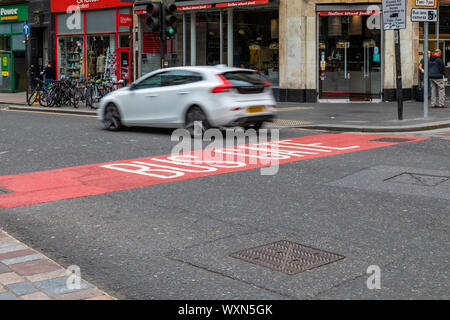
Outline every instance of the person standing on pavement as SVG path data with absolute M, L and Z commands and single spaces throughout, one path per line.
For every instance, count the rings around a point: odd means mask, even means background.
M 431 106 L 434 108 L 446 108 L 445 103 L 445 88 L 443 79 L 445 75 L 445 67 L 442 59 L 441 58 L 442 53 L 440 49 L 436 49 L 430 58 L 429 63 L 429 76 L 431 87 Z
M 55 81 L 56 75 L 55 70 L 52 65 L 50 61 L 47 61 L 47 65 L 44 69 L 43 73 L 44 77 L 44 81 L 46 85 L 47 84 L 50 82 L 51 82 Z
M 425 74 L 424 65 L 424 58 L 420 60 L 419 67 L 418 67 L 420 72 L 419 77 L 419 78 L 422 84 L 424 80 L 424 72 Z M 431 87 L 429 79 L 428 81 L 428 96 L 432 95 L 431 94 Z M 428 61 L 430 61 L 431 51 L 428 51 Z

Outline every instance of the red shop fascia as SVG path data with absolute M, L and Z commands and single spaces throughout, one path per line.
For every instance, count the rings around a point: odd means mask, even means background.
M 116 76 L 116 80 L 125 79 L 130 80 L 131 62 L 131 39 L 133 22 L 132 7 L 132 3 L 126 3 L 119 0 L 51 0 L 51 12 L 55 18 L 56 51 L 57 60 L 56 65 L 57 79 L 60 79 L 64 72 L 66 78 L 85 79 L 92 78 L 88 72 L 88 37 L 105 35 L 115 37 L 115 49 L 115 53 L 109 53 L 117 61 L 111 59 L 110 66 L 115 66 L 115 70 L 111 67 L 110 77 Z M 61 48 L 60 44 L 69 37 L 79 39 L 77 42 L 80 61 L 68 67 L 65 60 L 61 58 Z M 120 41 L 120 36 L 124 37 L 126 35 L 128 41 Z M 70 69 L 75 65 L 79 69 Z

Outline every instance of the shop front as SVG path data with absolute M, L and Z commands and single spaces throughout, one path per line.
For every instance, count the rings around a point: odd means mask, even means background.
M 319 101 L 336 101 L 340 100 L 344 102 L 357 101 L 367 101 L 380 102 L 382 97 L 382 41 L 380 25 L 368 23 L 370 19 L 380 15 L 380 11 L 368 9 L 367 5 L 360 6 L 350 5 L 343 6 L 335 5 L 317 6 L 318 24 L 318 87 Z
M 0 92 L 14 92 L 25 91 L 27 83 L 26 74 L 26 53 L 25 37 L 23 33 L 23 25 L 28 19 L 28 4 L 16 4 L 18 5 L 0 6 L 0 54 L 1 64 L 0 87 Z
M 439 17 L 438 22 L 434 23 L 429 23 L 429 41 L 428 46 L 429 50 L 433 52 L 436 48 L 440 49 L 442 53 L 442 57 L 444 64 L 446 68 L 447 76 L 450 76 L 450 0 L 440 0 L 438 3 L 438 7 Z M 424 24 L 420 22 L 420 41 L 419 50 L 421 54 L 420 58 L 423 59 L 424 41 Z M 447 91 L 450 95 L 450 83 L 447 83 Z
M 55 13 L 57 61 L 56 67 L 58 79 L 110 79 L 115 82 L 121 79 L 128 81 L 130 76 L 131 54 L 130 50 L 132 19 L 131 4 L 122 2 L 118 0 L 102 0 L 92 1 L 86 0 L 82 1 L 76 0 L 52 0 L 52 13 Z
M 176 39 L 166 42 L 166 59 L 170 66 L 193 65 L 213 65 L 224 64 L 236 67 L 256 69 L 277 87 L 279 82 L 279 2 L 270 0 L 237 1 L 223 0 L 198 0 L 194 1 L 177 1 L 178 22 Z M 142 52 L 141 75 L 160 67 L 160 44 L 159 35 L 151 32 L 146 25 L 147 16 L 143 14 L 140 18 L 142 45 Z

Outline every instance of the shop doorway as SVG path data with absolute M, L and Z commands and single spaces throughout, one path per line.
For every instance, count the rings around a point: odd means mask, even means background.
M 367 27 L 371 12 L 366 10 L 347 10 L 345 11 L 323 11 L 319 12 L 318 55 L 319 102 L 335 101 L 349 102 L 356 101 L 381 102 L 382 49 L 380 28 L 375 26 Z
M 119 57 L 120 75 L 120 79 L 118 80 L 124 80 L 127 85 L 129 83 L 130 67 L 130 52 L 127 48 L 126 50 L 119 50 Z

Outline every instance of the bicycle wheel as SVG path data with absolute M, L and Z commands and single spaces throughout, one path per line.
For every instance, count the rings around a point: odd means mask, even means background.
M 27 97 L 27 104 L 30 106 L 34 104 L 38 99 L 39 95 L 38 97 L 39 86 L 37 86 Z

